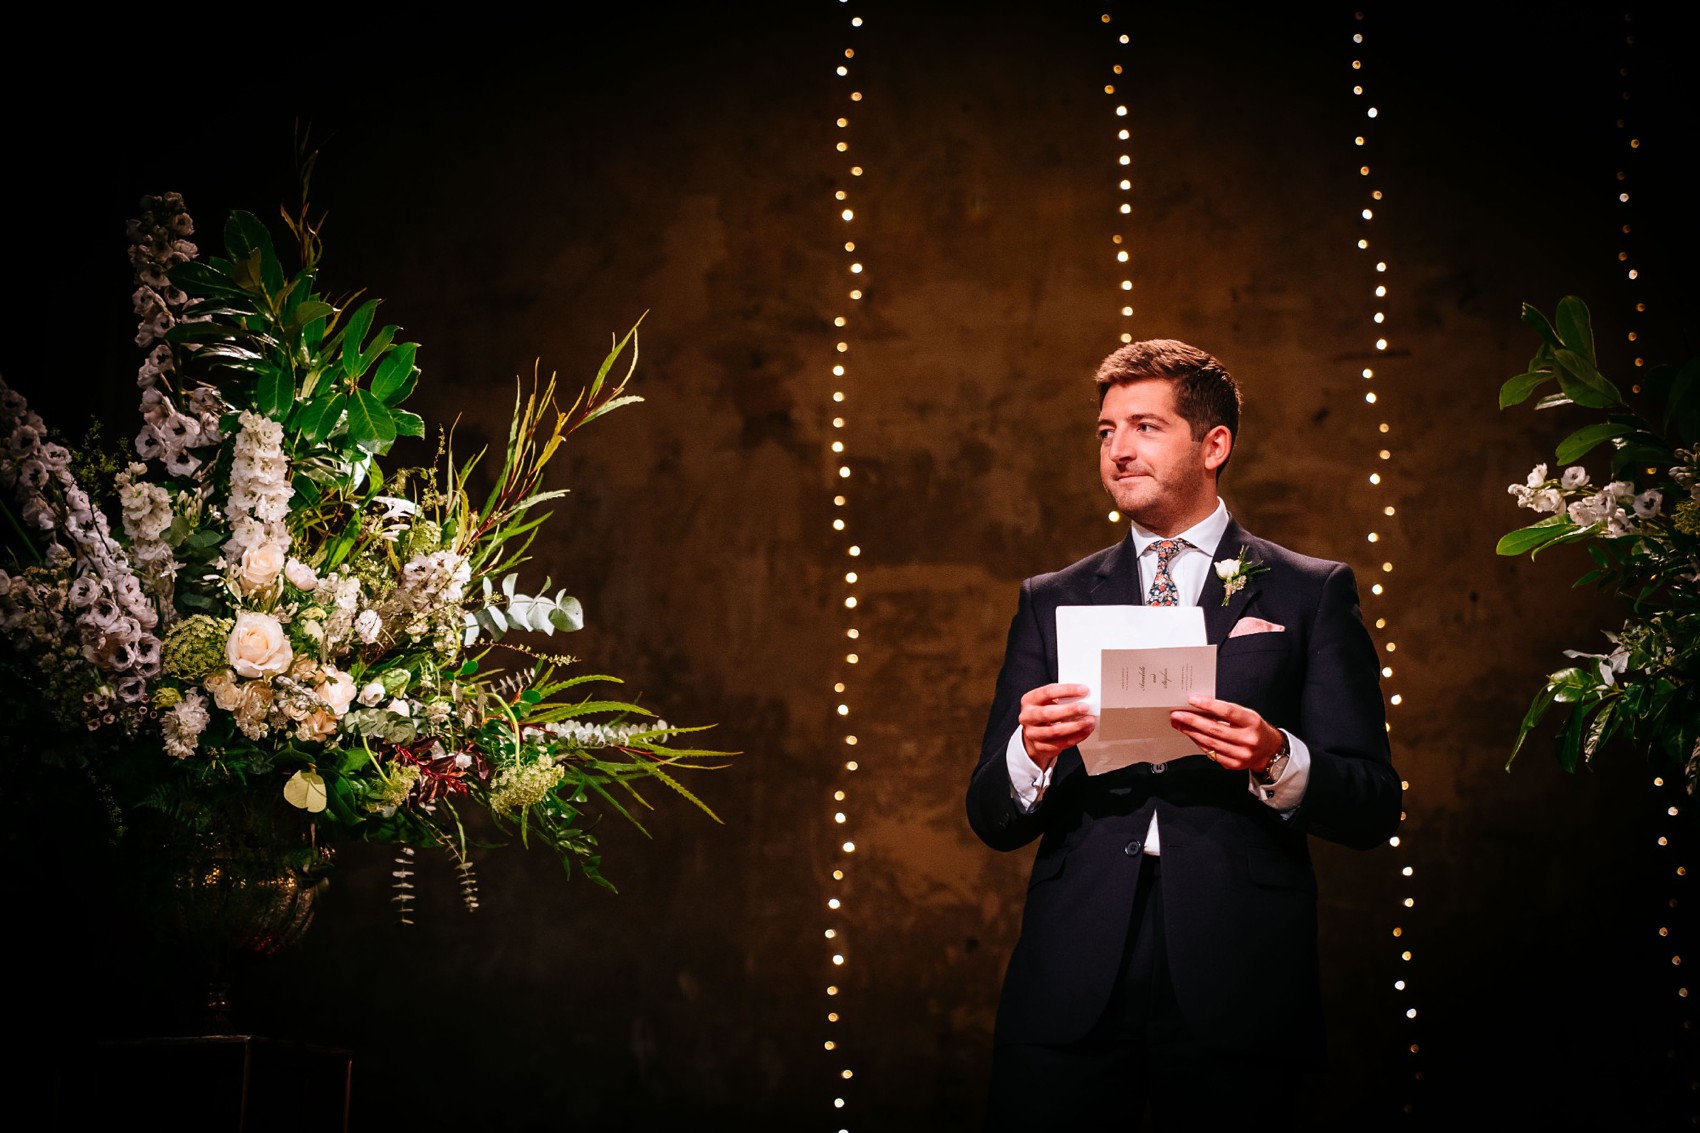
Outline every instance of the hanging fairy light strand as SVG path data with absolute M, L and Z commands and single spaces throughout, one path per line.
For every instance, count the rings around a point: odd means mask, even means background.
M 1380 250 L 1373 247 L 1369 234 L 1385 197 L 1369 160 L 1371 132 L 1379 128 L 1380 111 L 1366 91 L 1365 13 L 1355 12 L 1350 54 L 1351 94 L 1363 121 L 1352 139 L 1363 192 L 1358 209 L 1359 235 L 1355 247 L 1370 260 L 1372 361 L 1386 354 L 1389 347 L 1386 307 L 1389 290 L 1388 264 Z M 1391 459 L 1392 425 L 1376 384 L 1376 366 L 1364 365 L 1359 376 L 1366 385 L 1363 400 L 1379 439 L 1374 466 L 1367 477 L 1379 517 L 1365 537 L 1373 551 L 1381 551 L 1378 574 L 1369 589 L 1372 600 L 1367 605 L 1384 654 L 1381 675 L 1391 710 L 1403 705 L 1394 660 L 1397 648 L 1389 623 L 1388 600 L 1394 566 L 1383 535 L 1392 525 L 1398 509 L 1390 501 L 1388 474 L 1382 471 Z M 1403 1079 L 1405 1096 L 1401 1104 L 1406 1113 L 1414 1112 L 1416 1089 L 1422 1079 L 1417 1024 L 1418 1013 L 1413 988 L 1414 957 L 1408 925 L 1416 900 L 1413 891 L 1415 869 L 1400 834 L 1390 839 L 1401 881 L 1394 926 L 1391 930 L 1397 959 L 1392 987 L 1397 1007 L 1406 1021 L 1403 1044 L 1409 1070 Z M 1408 779 L 1401 784 L 1408 796 L 1411 785 Z
M 1660 858 L 1659 870 L 1670 886 L 1669 895 L 1653 919 L 1657 950 L 1656 961 L 1667 974 L 1674 1020 L 1667 1058 L 1681 1065 L 1686 1047 L 1691 1054 L 1694 1038 L 1693 1000 L 1683 963 L 1682 950 L 1686 944 L 1677 928 L 1684 921 L 1686 890 L 1691 884 L 1683 857 L 1686 847 L 1683 826 L 1676 821 L 1686 800 L 1679 784 L 1668 783 L 1663 776 L 1655 775 L 1651 781 L 1652 806 L 1662 831 L 1655 839 Z M 1622 18 L 1619 109 L 1614 126 L 1622 142 L 1614 178 L 1619 217 L 1619 247 L 1616 256 L 1630 302 L 1625 337 L 1635 371 L 1639 372 L 1647 365 L 1640 343 L 1640 327 L 1647 308 L 1642 295 L 1641 272 L 1631 252 L 1634 230 L 1630 171 L 1642 150 L 1642 140 L 1631 125 L 1632 66 L 1635 43 L 1633 13 L 1625 12 Z M 1700 1104 L 1700 1067 L 1689 1057 L 1681 1094 L 1691 1099 L 1690 1105 Z M 1642 391 L 1638 372 L 1632 389 L 1637 395 Z M 1691 1122 L 1700 1125 L 1700 1113 L 1691 1113 Z
M 860 660 L 857 650 L 860 634 L 856 621 L 858 571 L 854 569 L 863 551 L 846 517 L 852 467 L 847 447 L 850 381 L 849 372 L 853 313 L 862 301 L 865 272 L 854 240 L 856 215 L 849 188 L 865 171 L 850 148 L 850 114 L 864 99 L 852 78 L 856 34 L 865 22 L 859 14 L 848 17 L 850 46 L 843 48 L 834 68 L 846 96 L 834 121 L 834 153 L 846 164 L 848 177 L 833 177 L 835 219 L 843 249 L 843 291 L 832 320 L 835 333 L 828 410 L 830 422 L 829 479 L 833 493 L 828 577 L 834 578 L 843 638 L 833 651 L 842 659 L 834 663 L 832 731 L 841 736 L 835 760 L 839 765 L 829 805 L 833 841 L 832 866 L 827 892 L 825 1019 L 828 1034 L 821 1044 L 829 1059 L 834 1127 L 841 1133 L 849 1133 L 850 1085 L 855 1075 L 842 1040 L 843 1000 L 840 982 L 851 959 L 846 924 L 849 896 L 848 873 L 856 848 L 850 825 L 850 780 L 859 767 L 851 718 L 850 678 Z
M 1117 146 L 1116 170 L 1117 186 L 1120 197 L 1116 204 L 1116 220 L 1110 242 L 1118 283 L 1118 304 L 1122 329 L 1118 336 L 1124 345 L 1133 341 L 1131 328 L 1134 311 L 1131 300 L 1132 282 L 1125 218 L 1132 216 L 1131 134 L 1128 122 L 1128 106 L 1118 95 L 1118 87 L 1124 72 L 1123 59 L 1130 40 L 1129 34 L 1115 30 L 1111 12 L 1101 13 L 1100 21 L 1115 34 L 1116 49 L 1110 69 L 1110 76 L 1103 89 L 1112 100 Z M 1120 524 L 1122 517 L 1118 510 L 1112 509 L 1106 514 L 1110 524 Z

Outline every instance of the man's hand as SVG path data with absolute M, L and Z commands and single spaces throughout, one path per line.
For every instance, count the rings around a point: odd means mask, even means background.
M 1264 720 L 1256 711 L 1231 702 L 1193 694 L 1189 699 L 1190 708 L 1171 711 L 1171 726 L 1199 745 L 1200 750 L 1224 767 L 1262 774 L 1282 746 L 1283 734 Z
M 1082 742 L 1094 732 L 1097 721 L 1090 713 L 1086 697 L 1091 693 L 1087 686 L 1076 684 L 1050 684 L 1031 690 L 1022 697 L 1019 718 L 1024 748 L 1033 762 L 1043 770 L 1051 767 L 1061 752 Z

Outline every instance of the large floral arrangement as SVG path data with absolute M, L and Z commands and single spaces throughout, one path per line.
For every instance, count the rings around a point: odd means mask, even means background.
M 615 677 L 559 674 L 569 661 L 522 642 L 582 625 L 580 603 L 562 593 L 521 591 L 516 570 L 546 516 L 538 507 L 565 493 L 543 487 L 544 468 L 575 429 L 639 398 L 625 391 L 636 359 L 636 328 L 616 340 L 594 377 L 565 411 L 555 406 L 553 378 L 518 397 L 504 450 L 461 458 L 445 434 L 427 467 L 381 467 L 400 437 L 427 449 L 425 422 L 402 406 L 418 382 L 417 347 L 377 320 L 378 300 L 337 300 L 317 290 L 322 246 L 309 212 L 283 213 L 300 265 L 286 273 L 268 228 L 251 213 L 233 212 L 224 230 L 225 256 L 201 259 L 181 197 L 145 197 L 128 233 L 135 275 L 141 426 L 124 458 L 59 441 L 19 393 L 0 382 L 0 483 L 10 496 L 11 560 L 0 573 L 1 664 L 9 726 L 99 798 L 116 841 L 146 817 L 190 833 L 227 831 L 275 808 L 296 827 L 391 844 L 441 847 L 467 871 L 474 841 L 462 811 L 483 811 L 498 834 L 541 843 L 603 885 L 592 819 L 601 806 L 631 817 L 640 780 L 664 785 L 702 806 L 672 773 L 722 755 L 676 744 L 682 732 L 634 703 L 592 692 Z M 609 376 L 630 348 L 623 377 Z
M 1497 544 L 1500 555 L 1532 555 L 1559 544 L 1585 542 L 1593 566 L 1577 580 L 1612 592 L 1628 607 L 1624 622 L 1595 651 L 1565 650 L 1574 663 L 1549 674 L 1523 719 L 1511 757 L 1550 710 L 1559 705 L 1565 720 L 1555 740 L 1561 765 L 1572 771 L 1619 736 L 1644 753 L 1657 771 L 1679 775 L 1691 795 L 1700 784 L 1700 359 L 1653 368 L 1626 395 L 1598 370 L 1589 310 L 1577 297 L 1565 297 L 1551 319 L 1525 304 L 1523 318 L 1541 338 L 1527 371 L 1505 382 L 1498 397 L 1501 408 L 1522 403 L 1551 383 L 1558 387 L 1537 401 L 1537 409 L 1576 405 L 1604 417 L 1571 432 L 1556 448 L 1556 476 L 1544 462 L 1508 490 L 1521 505 L 1546 517 L 1507 534 Z

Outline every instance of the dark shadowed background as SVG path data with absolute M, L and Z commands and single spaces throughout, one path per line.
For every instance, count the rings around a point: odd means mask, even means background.
M 324 26 L 255 29 L 249 16 L 187 14 L 100 31 L 54 16 L 3 81 L 15 117 L 6 193 L 23 248 L 11 267 L 0 373 L 65 434 L 134 432 L 136 398 L 124 226 L 142 193 L 183 192 L 208 253 L 233 206 L 271 217 L 294 198 L 293 129 L 311 127 L 328 291 L 366 290 L 421 348 L 417 411 L 468 438 L 501 439 L 518 379 L 557 371 L 569 389 L 590 375 L 610 340 L 643 317 L 635 405 L 578 434 L 549 480 L 568 489 L 526 567 L 583 600 L 588 626 L 562 647 L 676 723 L 709 723 L 734 764 L 689 781 L 724 823 L 658 792 L 645 836 L 612 815 L 601 828 L 612 895 L 517 847 L 482 856 L 479 911 L 463 911 L 449 867 L 424 857 L 417 924 L 399 928 L 389 907 L 390 852 L 349 844 L 303 944 L 242 971 L 235 1003 L 244 1030 L 353 1050 L 353 1130 L 977 1129 L 998 983 L 1016 933 L 1030 851 L 998 856 L 972 838 L 961 807 L 1018 583 L 1118 538 L 1096 480 L 1090 372 L 1121 336 L 1185 338 L 1222 357 L 1246 390 L 1246 418 L 1223 496 L 1250 530 L 1356 567 L 1388 666 L 1392 751 L 1409 788 L 1400 845 L 1362 854 L 1318 843 L 1324 972 L 1335 1066 L 1309 1105 L 1316 1129 L 1451 1128 L 1465 1114 L 1556 1130 L 1685 1128 L 1700 1106 L 1679 952 L 1692 946 L 1692 822 L 1627 751 L 1568 776 L 1540 734 L 1508 774 L 1504 762 L 1528 698 L 1567 648 L 1599 649 L 1615 608 L 1572 583 L 1582 556 L 1562 549 L 1534 563 L 1495 557 L 1496 537 L 1527 520 L 1505 492 L 1568 431 L 1564 417 L 1495 405 L 1536 344 L 1518 312 L 1577 293 L 1593 307 L 1606 374 L 1688 357 L 1694 324 L 1689 17 L 1625 21 L 1620 7 L 1275 7 L 812 2 L 630 7 L 625 14 L 327 16 Z M 10 868 L 17 1026 L 35 1053 L 15 1090 L 46 1102 L 99 1038 L 156 1032 L 187 992 L 171 958 L 107 915 L 81 850 L 42 834 Z M 171 1112 L 166 1082 L 135 1113 Z

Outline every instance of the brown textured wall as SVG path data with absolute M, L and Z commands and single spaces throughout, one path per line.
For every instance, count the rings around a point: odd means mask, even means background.
M 241 109 L 184 98 L 174 125 L 77 111 L 58 85 L 30 138 L 40 185 L 12 187 L 56 306 L 36 334 L 14 319 L 0 366 L 68 427 L 88 411 L 129 424 L 122 223 L 140 192 L 183 191 L 208 246 L 226 208 L 269 209 L 288 194 L 289 119 L 301 111 L 324 149 L 314 197 L 328 211 L 326 283 L 368 289 L 422 349 L 419 412 L 477 438 L 504 429 L 516 377 L 557 370 L 570 387 L 598 361 L 607 339 L 644 315 L 636 390 L 646 398 L 575 437 L 551 483 L 569 488 L 529 567 L 585 601 L 588 628 L 559 644 L 678 723 L 712 722 L 734 765 L 691 781 L 724 826 L 657 792 L 648 839 L 611 817 L 604 830 L 612 897 L 519 850 L 485 856 L 478 914 L 459 910 L 447 870 L 427 867 L 420 923 L 400 931 L 386 915 L 388 855 L 352 845 L 304 945 L 249 972 L 239 1002 L 256 1030 L 355 1048 L 355 1129 L 975 1128 L 1001 967 L 1017 932 L 1028 853 L 994 855 L 969 834 L 961 806 L 1018 582 L 1112 541 L 1090 445 L 1090 371 L 1124 327 L 1109 234 L 1127 234 L 1135 335 L 1184 337 L 1220 355 L 1246 388 L 1246 422 L 1224 495 L 1245 525 L 1300 550 L 1351 562 L 1365 585 L 1396 564 L 1367 613 L 1389 623 L 1394 759 L 1410 783 L 1404 845 L 1362 854 L 1319 845 L 1326 991 L 1338 1067 L 1314 1106 L 1318 1127 L 1376 1128 L 1408 1101 L 1444 1121 L 1468 1091 L 1556 1124 L 1668 1090 L 1662 1060 L 1677 1018 L 1655 934 L 1669 863 L 1651 856 L 1658 818 L 1632 757 L 1566 777 L 1538 742 L 1509 776 L 1502 765 L 1528 695 L 1565 647 L 1594 647 L 1611 607 L 1569 587 L 1576 558 L 1514 563 L 1492 555 L 1496 536 L 1520 520 L 1503 487 L 1549 453 L 1561 424 L 1495 408 L 1495 390 L 1532 352 L 1517 307 L 1582 293 L 1615 343 L 1630 299 L 1613 262 L 1617 13 L 1604 7 L 1536 26 L 1529 13 L 1367 14 L 1373 179 L 1386 196 L 1366 229 L 1348 11 L 1250 16 L 1208 6 L 1141 16 L 1122 56 L 1090 6 L 819 4 L 711 13 L 664 8 L 519 30 L 432 26 L 394 63 L 312 48 Z M 1644 216 L 1651 356 L 1675 357 L 1693 289 L 1678 273 L 1695 231 L 1653 162 L 1689 137 L 1691 116 L 1653 100 Z M 130 941 L 108 987 L 77 985 L 74 1036 L 142 1018 L 157 1003 L 137 987 Z M 1132 216 L 1119 220 L 1107 69 L 1119 57 L 1130 111 Z M 828 320 L 847 306 L 835 187 L 850 189 L 867 296 L 841 333 Z M 828 526 L 837 513 L 860 546 L 857 667 L 842 665 L 844 540 Z M 1644 92 L 1674 80 L 1669 31 L 1637 46 Z M 1388 354 L 1370 349 L 1374 258 L 1388 261 Z M 851 342 L 844 431 L 831 429 L 833 343 Z M 108 317 L 114 345 L 92 361 L 62 347 Z M 846 178 L 831 119 L 848 110 L 861 179 Z M 840 514 L 830 439 L 843 437 L 853 471 Z M 859 771 L 845 772 L 839 699 L 849 700 Z M 105 949 L 71 923 L 57 936 L 73 959 Z M 1578 1082 L 1570 1043 L 1604 1030 Z M 103 57 L 64 41 L 68 75 Z M 857 48 L 852 84 L 830 74 L 845 45 Z M 1375 365 L 1380 403 L 1364 405 L 1362 365 Z M 834 886 L 842 836 L 859 845 Z

